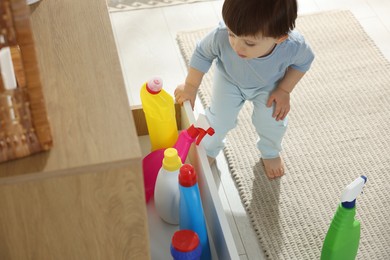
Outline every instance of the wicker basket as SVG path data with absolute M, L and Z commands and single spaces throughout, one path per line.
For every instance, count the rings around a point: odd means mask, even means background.
M 11 53 L 12 60 L 16 82 L 16 88 L 11 88 L 5 83 L 4 70 L 0 67 L 2 73 L 0 79 L 0 162 L 3 162 L 27 156 L 42 151 L 49 150 L 52 146 L 52 137 L 46 111 L 36 57 L 30 21 L 30 11 L 25 0 L 1 0 L 0 5 L 0 51 Z

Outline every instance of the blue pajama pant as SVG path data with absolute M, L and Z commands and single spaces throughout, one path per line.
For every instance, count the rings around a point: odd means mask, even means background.
M 205 136 L 202 142 L 208 156 L 215 158 L 224 146 L 224 140 L 227 133 L 237 125 L 237 117 L 240 110 L 246 101 L 253 102 L 252 122 L 259 137 L 257 143 L 257 147 L 261 153 L 261 157 L 265 159 L 277 158 L 282 148 L 282 140 L 287 128 L 287 117 L 283 120 L 276 121 L 272 116 L 275 105 L 268 107 L 266 105 L 269 95 L 272 89 L 268 90 L 257 89 L 257 90 L 242 88 L 233 84 L 229 81 L 216 69 L 215 71 L 213 91 L 210 107 L 206 109 L 206 115 L 215 132 L 214 136 Z

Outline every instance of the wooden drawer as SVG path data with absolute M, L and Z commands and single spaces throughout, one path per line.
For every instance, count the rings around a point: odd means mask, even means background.
M 207 225 L 210 244 L 213 259 L 219 259 L 223 260 L 232 259 L 239 259 L 239 257 L 232 233 L 221 203 L 216 186 L 204 148 L 193 144 L 188 155 L 187 162 L 193 165 L 199 177 L 199 186 Z M 151 253 L 152 259 L 172 259 L 169 252 L 171 238 L 174 232 L 178 230 L 178 226 L 168 224 L 161 220 L 157 214 L 154 205 L 153 197 L 147 205 L 148 221 L 150 241 Z M 143 156 L 146 156 L 150 151 L 150 143 L 147 134 L 145 119 L 144 120 L 142 108 L 133 108 L 133 113 L 139 135 L 139 140 Z M 182 107 L 176 106 L 177 121 L 180 129 L 185 129 L 195 122 L 195 116 L 188 102 Z

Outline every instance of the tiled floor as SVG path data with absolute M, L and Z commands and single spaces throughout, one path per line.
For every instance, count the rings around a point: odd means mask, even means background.
M 126 85 L 128 92 L 130 105 L 140 105 L 139 91 L 142 84 L 151 76 L 160 75 L 164 81 L 165 89 L 172 95 L 176 86 L 184 80 L 186 75 L 186 68 L 176 42 L 176 34 L 180 31 L 186 31 L 215 26 L 221 18 L 220 12 L 223 0 L 213 1 L 167 7 L 161 8 L 111 13 L 111 18 Z M 353 12 L 366 31 L 386 57 L 390 60 L 390 0 L 299 0 L 299 14 L 302 15 L 330 10 L 347 9 Z M 230 176 L 224 157 L 221 155 L 217 158 L 218 170 L 214 168 L 214 177 L 219 184 L 219 192 L 223 206 L 228 217 L 241 259 L 264 259 L 236 189 L 233 181 Z M 196 105 L 197 112 L 203 112 L 199 101 Z

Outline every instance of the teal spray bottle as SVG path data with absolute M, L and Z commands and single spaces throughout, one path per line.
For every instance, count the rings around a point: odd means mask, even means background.
M 361 192 L 367 180 L 366 176 L 360 176 L 347 186 L 342 194 L 341 203 L 338 207 L 336 212 L 333 218 L 323 244 L 321 255 L 321 260 L 354 260 L 357 254 L 360 238 L 360 222 L 355 219 L 356 209 L 355 202 L 356 204 L 356 198 Z

